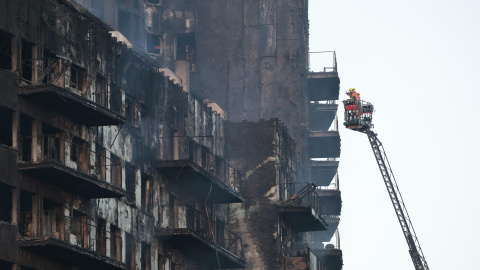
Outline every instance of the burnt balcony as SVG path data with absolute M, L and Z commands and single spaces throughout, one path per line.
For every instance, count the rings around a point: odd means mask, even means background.
M 289 196 L 289 198 L 283 201 L 279 202 L 277 209 L 277 213 L 288 221 L 297 232 L 314 231 L 321 231 L 327 229 L 327 224 L 325 221 L 325 207 L 324 203 L 318 194 L 316 194 L 314 185 L 308 185 L 297 192 Z M 289 193 L 293 193 L 293 191 L 289 191 Z
M 98 76 L 91 76 L 84 70 L 66 61 L 56 58 L 42 60 L 44 63 L 41 77 L 34 81 L 30 81 L 23 79 L 19 87 L 18 93 L 33 102 L 45 107 L 47 107 L 80 123 L 90 126 L 96 126 L 119 125 L 124 124 L 125 120 L 122 103 L 124 92 L 110 84 L 104 79 Z
M 175 218 L 171 221 L 175 223 L 165 228 L 157 229 L 157 234 L 162 240 L 167 241 L 187 255 L 192 257 L 207 268 L 214 269 L 245 268 L 242 238 L 208 216 L 188 205 L 174 205 Z
M 332 124 L 333 121 L 337 121 L 336 117 L 338 108 L 338 104 L 335 104 L 335 101 L 331 100 L 332 101 L 309 103 L 309 129 L 313 131 L 322 130 L 328 130 Z
M 71 192 L 87 198 L 109 198 L 125 196 L 126 192 L 122 187 L 121 176 L 121 163 L 114 161 L 106 156 L 106 152 L 102 153 L 90 150 L 87 144 L 80 142 L 76 143 L 51 135 L 43 135 L 45 136 L 21 137 L 21 157 L 18 167 L 19 171 L 55 185 L 63 188 Z
M 305 244 L 298 247 L 291 247 L 289 256 L 286 256 L 283 267 L 284 270 L 326 270 L 327 268 L 325 263 L 311 250 L 309 246 Z
M 232 203 L 243 202 L 244 198 L 239 191 L 239 184 L 241 181 L 241 174 L 220 157 L 214 154 L 205 146 L 198 143 L 191 138 L 186 136 L 182 137 L 171 137 L 172 151 L 158 151 L 164 156 L 156 162 L 157 168 L 171 179 L 176 179 L 172 182 L 173 188 L 184 191 L 192 191 L 191 198 L 195 199 L 213 201 L 216 203 Z M 164 145 L 169 144 L 166 140 Z
M 336 175 L 338 170 L 339 162 L 336 158 L 322 158 L 324 159 L 310 160 L 311 182 L 318 186 L 329 186 Z
M 310 158 L 319 158 L 340 157 L 340 136 L 338 130 L 332 130 L 330 131 L 310 131 L 308 141 Z
M 335 215 L 325 215 L 325 220 L 328 225 L 328 229 L 327 230 L 319 231 L 312 232 L 312 238 L 315 243 L 328 242 L 330 241 L 335 234 L 338 227 L 340 221 L 340 217 Z
M 332 62 L 331 66 L 323 68 L 323 71 L 317 72 L 309 72 L 307 81 L 309 98 L 310 101 L 337 100 L 339 99 L 339 90 L 340 80 L 338 76 L 336 54 L 334 51 L 326 51 L 322 52 L 310 52 L 310 58 L 320 56 L 329 58 L 332 57 Z
M 326 216 L 339 216 L 341 213 L 342 203 L 341 196 L 341 192 L 339 188 L 339 177 L 336 173 L 334 182 L 328 186 L 322 186 L 317 189 L 316 192 L 322 199 L 324 201 L 326 208 Z
M 336 230 L 335 237 L 335 243 L 329 243 L 325 244 L 321 243 L 316 247 L 312 247 L 312 252 L 319 258 L 323 261 L 328 270 L 341 270 L 343 266 L 343 256 L 342 251 L 340 248 L 340 236 L 338 230 Z
M 110 269 L 112 270 L 125 269 L 125 264 L 121 262 L 121 239 L 119 233 L 113 233 L 108 231 L 105 226 L 96 226 L 85 217 L 81 219 L 77 219 L 58 213 L 51 211 L 45 211 L 41 213 L 35 212 L 24 212 L 20 214 L 19 233 L 17 240 L 18 246 L 20 247 L 64 263 L 70 265 L 86 269 Z

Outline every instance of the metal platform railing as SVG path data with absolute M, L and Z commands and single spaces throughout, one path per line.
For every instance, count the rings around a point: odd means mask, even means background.
M 307 266 L 309 266 L 305 269 L 314 270 L 325 270 L 327 269 L 325 264 L 324 264 L 322 260 L 315 255 L 307 244 L 303 244 L 301 245 L 295 246 L 290 249 L 290 257 L 295 257 L 306 256 Z M 286 268 L 284 269 L 288 269 L 290 268 Z
M 111 232 L 104 226 L 99 226 L 95 225 L 84 216 L 79 218 L 74 218 L 52 211 L 45 211 L 41 212 L 21 212 L 20 217 L 19 232 L 22 238 L 28 239 L 51 238 L 98 253 L 116 260 L 121 261 L 121 250 L 115 250 L 115 247 L 121 248 L 121 235 L 117 232 Z M 107 241 L 110 241 L 110 252 L 107 256 Z
M 177 209 L 177 213 L 179 213 L 179 217 L 175 222 L 175 229 L 182 229 L 184 228 L 189 229 L 203 238 L 213 243 L 217 246 L 235 255 L 240 258 L 244 258 L 243 247 L 243 242 L 242 238 L 205 214 L 189 205 L 175 205 Z M 180 215 L 183 211 L 184 215 Z
M 240 172 L 227 163 L 224 159 L 219 156 L 214 154 L 205 146 L 199 143 L 187 136 L 178 136 L 174 137 L 167 137 L 162 139 L 164 140 L 173 139 L 173 151 L 171 154 L 163 152 L 165 156 L 162 160 L 166 161 L 187 160 L 197 165 L 217 180 L 229 186 L 238 191 L 242 176 L 241 176 Z
M 320 51 L 316 52 L 309 52 L 309 71 L 312 72 L 316 72 L 314 71 L 313 71 L 311 66 L 312 60 L 312 55 L 318 55 L 319 58 L 314 60 L 318 60 L 324 63 L 331 60 L 327 60 L 330 56 L 332 60 L 331 65 L 332 66 L 324 66 L 323 68 L 323 72 L 337 72 L 337 65 L 336 52 L 334 51 Z
M 323 201 L 320 196 L 316 192 L 316 186 L 312 184 L 308 184 L 298 191 L 294 193 L 294 189 L 292 188 L 289 189 L 289 198 L 283 202 L 290 204 L 304 206 L 309 206 L 323 219 L 325 219 L 325 205 Z
M 109 178 L 112 185 L 122 188 L 122 163 L 114 161 L 105 155 L 108 152 L 102 153 L 96 152 L 91 150 L 86 142 L 83 146 L 53 135 L 44 135 L 42 136 L 25 136 L 21 137 L 20 146 L 20 157 L 23 162 L 38 163 L 48 161 L 55 162 L 66 166 L 86 174 L 92 175 L 101 180 L 105 181 Z

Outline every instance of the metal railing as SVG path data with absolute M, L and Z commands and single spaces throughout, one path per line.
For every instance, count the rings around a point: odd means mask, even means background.
M 175 160 L 187 160 L 197 165 L 217 180 L 229 186 L 238 191 L 241 180 L 241 176 L 240 172 L 227 163 L 223 158 L 214 154 L 205 146 L 200 144 L 191 138 L 186 136 L 176 136 L 172 137 L 165 137 L 163 140 L 171 139 L 171 143 L 173 144 L 173 149 L 172 153 L 165 153 L 170 151 L 163 152 L 164 158 L 162 159 L 166 161 Z
M 290 257 L 295 257 L 304 256 L 306 257 L 307 265 L 307 269 L 312 270 L 325 270 L 327 269 L 325 264 L 324 264 L 322 260 L 315 255 L 307 244 L 303 244 L 301 245 L 295 246 L 290 249 Z M 284 268 L 287 269 L 289 268 Z
M 320 196 L 316 192 L 316 186 L 313 184 L 308 184 L 297 192 L 291 195 L 290 195 L 289 199 L 284 202 L 286 203 L 296 205 L 306 206 L 310 206 L 322 219 L 325 219 L 325 205 L 323 201 Z
M 336 52 L 334 51 L 321 51 L 317 52 L 309 52 L 309 69 L 312 73 L 313 71 L 311 67 L 311 54 L 321 54 L 322 58 L 320 60 L 322 63 L 326 61 L 325 59 L 328 59 L 327 53 L 328 54 L 331 54 L 332 59 L 331 66 L 324 66 L 323 68 L 323 72 L 337 72 L 337 65 Z M 323 58 L 326 57 L 327 57 L 327 58 Z
M 318 187 L 322 190 L 340 190 L 339 178 L 338 171 L 335 173 L 334 180 L 329 186 L 320 186 Z
M 188 205 L 175 205 L 179 217 L 175 219 L 175 229 L 181 229 L 185 228 L 190 230 L 205 239 L 213 243 L 217 246 L 231 253 L 240 258 L 244 258 L 242 238 L 205 214 Z
M 119 261 L 121 261 L 121 236 L 117 233 L 111 232 L 107 230 L 106 226 L 96 226 L 89 222 L 86 216 L 77 219 L 63 214 L 52 211 L 45 211 L 41 212 L 20 212 L 19 232 L 21 237 L 29 239 L 52 238 L 65 242 L 69 244 L 90 250 Z M 107 254 L 107 241 L 110 241 L 110 254 Z
M 121 89 L 107 82 L 106 79 L 102 79 L 89 74 L 84 70 L 72 65 L 71 60 L 57 57 L 55 58 L 47 58 L 31 59 L 35 66 L 41 68 L 41 73 L 35 81 L 30 81 L 23 78 L 21 80 L 30 85 L 54 85 L 64 89 L 68 89 L 75 93 L 117 113 L 124 115 L 122 103 L 124 93 Z
M 23 162 L 40 163 L 38 162 L 52 161 L 66 166 L 86 174 L 92 175 L 101 180 L 107 182 L 107 179 L 110 178 L 110 183 L 122 189 L 121 172 L 122 164 L 109 158 L 104 154 L 93 151 L 88 148 L 88 144 L 80 145 L 52 135 L 44 135 L 42 136 L 22 136 L 20 142 L 20 157 Z

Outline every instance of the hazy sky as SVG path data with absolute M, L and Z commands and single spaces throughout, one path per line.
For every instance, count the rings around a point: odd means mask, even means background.
M 414 0 L 396 1 L 374 0 L 310 0 L 310 51 L 336 50 L 341 85 L 341 99 L 346 99 L 345 90 L 353 86 L 360 92 L 361 98 L 374 104 L 376 109 L 373 120 L 380 139 L 383 143 L 429 266 L 431 270 L 450 269 L 480 269 L 478 254 L 480 250 L 480 145 L 479 141 L 480 113 L 480 0 L 474 0 Z M 340 232 L 344 263 L 344 269 L 395 270 L 413 269 L 408 249 L 366 135 L 341 127 L 342 146 L 339 172 L 343 203 Z M 311 54 L 311 67 L 318 71 L 331 64 L 325 59 Z M 343 119 L 343 107 L 338 115 Z

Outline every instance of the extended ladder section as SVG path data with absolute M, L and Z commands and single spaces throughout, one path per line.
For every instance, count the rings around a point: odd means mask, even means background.
M 367 134 L 370 143 L 375 157 L 384 181 L 398 219 L 409 248 L 409 252 L 416 270 L 430 270 L 425 259 L 406 208 L 391 168 L 383 146 L 375 132 L 371 130 L 373 128 L 372 119 L 373 107 L 370 103 L 359 100 L 359 101 L 344 100 L 346 114 L 344 125 L 349 129 L 361 132 Z

